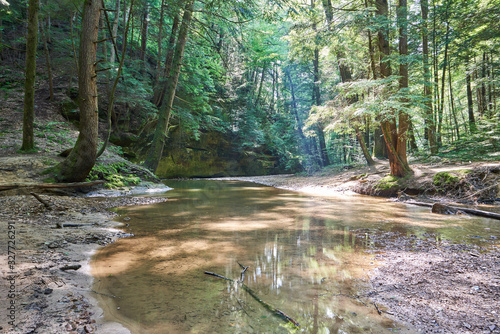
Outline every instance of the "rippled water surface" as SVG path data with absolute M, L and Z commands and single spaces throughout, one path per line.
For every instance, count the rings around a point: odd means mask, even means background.
M 422 236 L 426 233 L 439 233 L 443 238 L 464 240 L 472 235 L 487 238 L 497 226 L 484 219 L 430 215 L 427 208 L 413 207 L 380 199 L 360 196 L 313 197 L 249 183 L 208 181 L 169 181 L 168 185 L 175 189 L 163 194 L 170 199 L 164 203 L 118 209 L 122 220 L 128 224 L 127 233 L 135 233 L 134 237 L 123 239 L 100 250 L 93 260 L 93 273 L 96 277 L 95 290 L 117 298 L 100 295 L 100 302 L 108 319 L 121 322 L 135 333 L 360 333 L 411 332 L 377 313 L 376 308 L 365 299 L 355 298 L 366 285 L 367 274 L 376 264 L 371 254 L 366 252 L 367 239 L 355 231 L 361 229 L 385 231 Z M 239 264 L 249 267 L 244 276 L 245 291 L 243 285 L 204 274 L 208 270 L 236 281 L 240 279 L 242 270 Z M 297 327 L 268 308 L 279 310 L 301 324 Z

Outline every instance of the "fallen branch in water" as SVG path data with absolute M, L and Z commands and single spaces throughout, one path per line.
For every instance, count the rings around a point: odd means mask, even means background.
M 261 299 L 253 290 L 243 283 L 244 274 L 249 267 L 250 266 L 244 266 L 238 263 L 243 270 L 241 274 L 241 280 L 237 281 L 215 273 L 206 271 L 204 273 L 208 275 L 214 276 L 234 283 L 240 284 L 243 290 L 250 294 L 253 298 L 266 308 L 267 310 L 281 318 L 293 324 L 294 326 L 299 327 L 301 324 L 286 314 L 282 311 L 278 309 Z
M 246 271 L 249 267 L 250 266 L 246 266 L 246 267 L 241 264 L 238 262 L 237 262 L 243 270 L 241 273 L 240 283 L 241 282 L 245 281 L 244 280 L 244 275 Z

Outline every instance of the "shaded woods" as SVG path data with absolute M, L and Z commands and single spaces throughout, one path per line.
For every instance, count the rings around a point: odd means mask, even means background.
M 310 173 L 331 165 L 374 164 L 373 158 L 390 160 L 391 175 L 402 177 L 412 172 L 408 162 L 415 160 L 438 162 L 443 161 L 498 160 L 499 116 L 497 105 L 498 95 L 498 27 L 498 0 L 471 0 L 465 7 L 460 1 L 393 1 L 381 0 L 350 2 L 336 1 L 220 1 L 212 3 L 193 1 L 183 3 L 167 0 L 90 0 L 75 2 L 26 2 L 3 1 L 0 5 L 0 50 L 2 74 L 0 85 L 6 97 L 25 83 L 23 151 L 37 150 L 33 127 L 36 122 L 35 98 L 49 97 L 64 117 L 78 124 L 81 137 L 67 159 L 53 171 L 58 181 L 84 181 L 95 162 L 98 143 L 98 122 L 107 123 L 110 131 L 99 128 L 99 136 L 119 146 L 124 156 L 165 177 L 251 175 L 304 171 Z M 38 57 L 36 77 L 34 71 L 35 53 Z

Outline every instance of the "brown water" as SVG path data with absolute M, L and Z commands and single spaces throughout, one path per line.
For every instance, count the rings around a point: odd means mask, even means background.
M 118 209 L 122 219 L 129 224 L 128 233 L 135 233 L 134 237 L 123 239 L 100 250 L 93 261 L 93 273 L 96 278 L 94 290 L 117 297 L 112 298 L 101 295 L 100 300 L 108 319 L 121 322 L 135 333 L 359 333 L 412 332 L 378 314 L 371 304 L 353 297 L 364 287 L 368 272 L 376 266 L 373 256 L 366 252 L 366 239 L 355 236 L 354 230 L 363 228 L 407 234 L 439 233 L 442 238 L 469 240 L 471 235 L 486 238 L 498 232 L 497 224 L 485 219 L 431 215 L 426 208 L 415 207 L 364 196 L 345 196 L 317 198 L 249 183 L 207 180 L 167 182 L 175 189 L 164 194 L 170 199 L 164 203 Z M 248 267 L 243 282 L 262 300 L 283 312 L 301 324 L 298 328 L 268 310 L 238 284 L 203 274 L 208 271 L 236 280 L 240 279 L 241 268 L 238 263 Z

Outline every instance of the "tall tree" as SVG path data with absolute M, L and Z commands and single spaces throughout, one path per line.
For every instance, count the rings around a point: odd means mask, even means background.
M 172 63 L 174 55 L 176 37 L 179 25 L 179 14 L 176 12 L 174 16 L 169 39 L 167 46 L 167 52 L 165 61 L 165 65 L 163 69 L 163 75 L 160 75 L 158 81 L 158 85 L 155 89 L 153 100 L 153 102 L 157 107 L 161 107 L 168 87 L 167 83 L 171 76 Z
M 78 79 L 79 87 L 80 131 L 75 146 L 65 160 L 55 167 L 57 180 L 63 182 L 77 182 L 85 180 L 91 170 L 95 164 L 97 152 L 98 136 L 98 102 L 96 64 L 97 42 L 98 35 L 101 4 L 101 0 L 85 0 L 83 7 L 82 25 L 80 41 L 79 56 L 79 74 Z
M 115 0 L 114 16 L 111 34 L 112 44 L 113 44 L 111 48 L 110 55 L 110 64 L 114 64 L 116 57 L 116 40 L 117 38 L 120 13 L 120 0 Z
M 312 29 L 314 33 L 314 38 L 313 63 L 313 105 L 320 106 L 321 104 L 320 82 L 319 53 L 319 37 L 317 29 L 316 19 L 313 15 L 312 24 Z M 324 133 L 324 126 L 319 122 L 314 125 L 315 131 L 318 137 L 319 150 L 320 154 L 320 160 L 322 167 L 328 166 L 330 164 Z M 315 8 L 315 0 L 311 0 L 311 7 L 313 11 Z M 329 15 L 328 10 L 326 15 Z M 324 5 L 328 6 L 328 3 Z
M 431 154 L 437 154 L 436 132 L 433 112 L 432 93 L 431 72 L 430 74 L 429 59 L 428 24 L 428 0 L 421 0 L 422 35 L 422 56 L 423 66 L 424 88 L 424 117 L 425 135 Z
M 150 22 L 149 13 L 150 9 L 149 8 L 149 3 L 147 0 L 144 5 L 143 12 L 141 31 L 141 54 L 140 58 L 141 58 L 143 69 L 143 71 L 145 71 L 146 63 L 146 55 L 147 39 L 149 27 L 149 20 Z
M 169 123 L 170 116 L 178 82 L 180 72 L 182 65 L 182 61 L 185 47 L 188 35 L 188 32 L 192 17 L 192 13 L 194 5 L 194 0 L 191 0 L 186 3 L 177 41 L 172 63 L 172 74 L 170 79 L 167 83 L 166 95 L 165 96 L 159 111 L 158 120 L 154 135 L 153 141 L 150 148 L 144 165 L 153 172 L 155 172 L 158 166 L 162 156 Z
M 399 111 L 399 123 L 397 125 L 395 111 L 391 110 L 386 111 L 386 115 L 382 115 L 381 126 L 382 130 L 387 147 L 391 171 L 391 175 L 400 177 L 404 177 L 411 172 L 407 159 L 406 152 L 406 134 L 408 127 L 408 116 L 402 107 Z M 390 49 L 388 25 L 389 25 L 388 8 L 388 4 L 387 0 L 376 0 L 376 6 L 377 14 L 384 23 L 378 33 L 378 42 L 380 54 L 380 73 L 383 78 L 389 78 L 392 74 L 390 62 L 389 61 L 391 53 Z M 406 0 L 400 0 L 398 8 L 398 23 L 400 30 L 399 49 L 401 58 L 400 62 L 405 62 L 407 53 L 407 35 Z M 404 85 L 407 84 L 408 76 L 405 72 L 405 67 L 408 66 L 404 63 L 400 65 L 400 71 L 403 71 L 400 81 L 400 89 L 404 89 Z
M 29 7 L 28 32 L 26 43 L 26 61 L 25 88 L 24 103 L 23 126 L 23 141 L 21 150 L 28 151 L 35 149 L 34 140 L 33 128 L 34 118 L 34 110 L 35 106 L 34 102 L 35 94 L 36 62 L 36 55 L 38 40 L 37 36 L 38 28 L 38 22 L 39 0 L 29 0 Z

